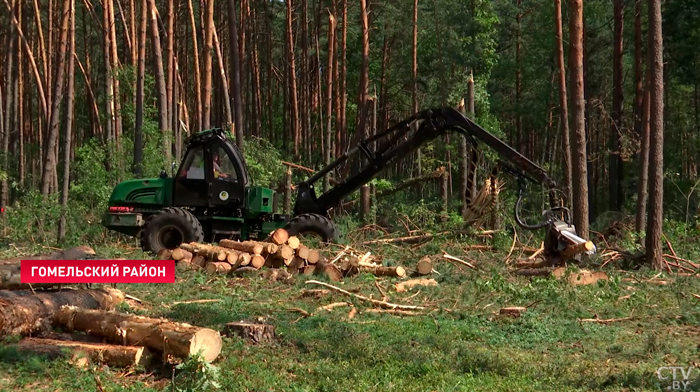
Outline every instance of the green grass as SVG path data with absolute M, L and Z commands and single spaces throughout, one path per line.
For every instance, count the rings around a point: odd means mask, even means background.
M 699 362 L 700 304 L 690 293 L 700 293 L 700 279 L 687 276 L 659 276 L 670 284 L 658 285 L 645 282 L 656 274 L 644 268 L 633 272 L 606 270 L 611 280 L 593 285 L 573 287 L 565 280 L 508 276 L 503 260 L 506 252 L 477 252 L 466 255 L 479 264 L 478 272 L 441 261 L 436 264 L 438 286 L 397 293 L 392 286 L 396 280 L 365 275 L 347 279 L 340 287 L 380 299 L 375 280 L 383 287 L 392 302 L 425 306 L 435 310 L 430 315 L 401 317 L 396 315 L 362 313 L 367 304 L 351 299 L 360 313 L 350 320 L 347 306 L 305 317 L 291 308 L 299 308 L 313 314 L 318 306 L 349 299 L 338 293 L 319 299 L 299 298 L 307 277 L 298 276 L 290 283 L 270 282 L 260 275 L 240 278 L 214 277 L 192 271 L 178 273 L 176 284 L 118 285 L 124 291 L 145 301 L 141 305 L 133 302 L 120 304 L 120 310 L 162 317 L 217 329 L 231 321 L 262 321 L 276 325 L 278 340 L 272 344 L 251 344 L 236 338 L 225 338 L 222 354 L 215 362 L 222 391 L 580 391 L 657 391 L 663 389 L 654 373 L 659 366 L 690 366 Z M 79 370 L 65 361 L 20 355 L 10 347 L 0 348 L 0 391 L 170 391 L 172 387 L 167 369 L 139 369 L 129 374 L 123 369 L 100 368 Z M 430 244 L 411 251 L 388 247 L 370 249 L 384 257 L 385 263 L 411 265 L 423 254 L 434 254 L 442 248 L 455 255 L 464 255 L 456 244 Z M 509 305 L 530 307 L 520 319 L 498 316 L 498 308 Z M 97 253 L 138 258 L 144 255 L 116 248 L 99 248 Z M 597 316 L 602 319 L 633 317 L 627 321 L 604 324 L 578 321 Z M 174 301 L 216 298 L 221 302 L 173 305 Z M 180 387 L 185 373 L 175 370 L 175 384 Z

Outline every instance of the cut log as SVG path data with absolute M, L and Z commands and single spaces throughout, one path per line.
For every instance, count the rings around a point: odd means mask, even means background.
M 191 263 L 200 267 L 205 267 L 207 262 L 204 256 L 200 255 L 196 255 L 198 256 L 193 257 Z
M 158 251 L 156 259 L 161 260 L 171 260 L 172 258 L 172 250 L 165 248 L 162 249 Z
M 316 265 L 307 265 L 304 267 L 303 274 L 305 275 L 309 275 L 309 276 L 314 274 L 316 269 Z
M 298 274 L 300 270 L 304 268 L 305 264 L 305 260 L 297 256 L 295 256 L 290 263 L 288 267 L 289 272 L 292 274 Z
M 583 242 L 579 244 L 570 245 L 562 251 L 562 255 L 567 258 L 572 257 L 580 253 L 592 251 L 595 247 L 592 241 L 586 241 L 588 242 Z
M 17 264 L 12 264 L 0 265 L 0 289 L 7 290 L 18 290 L 44 288 L 49 288 L 61 286 L 60 284 L 48 283 L 36 283 L 30 284 L 21 282 L 21 272 L 19 263 Z
M 373 274 L 377 276 L 385 276 L 402 277 L 406 276 L 406 271 L 402 266 L 388 267 L 381 266 L 375 267 L 370 267 L 365 265 L 361 265 L 359 269 L 363 272 L 368 272 Z
M 343 277 L 343 274 L 339 268 L 335 264 L 329 263 L 320 263 L 316 264 L 310 264 L 310 266 L 314 266 L 316 267 L 314 271 L 315 274 L 325 274 L 330 280 L 335 281 L 341 281 Z
M 437 286 L 437 282 L 433 279 L 414 279 L 410 280 L 396 284 L 395 288 L 397 292 L 403 292 L 409 290 L 415 286 Z
M 287 245 L 296 250 L 300 245 L 301 244 L 299 238 L 295 236 L 289 236 L 289 238 L 287 240 Z
M 8 335 L 24 335 L 48 329 L 57 311 L 64 305 L 71 305 L 88 309 L 100 309 L 111 310 L 118 304 L 124 301 L 124 293 L 112 288 L 106 287 L 98 290 L 65 290 L 53 292 L 9 291 L 0 291 L 0 337 Z
M 431 274 L 433 269 L 432 264 L 432 262 L 429 256 L 425 256 L 418 262 L 416 266 L 416 270 L 417 274 L 422 275 L 427 275 Z
M 230 323 L 227 323 L 222 330 L 222 335 L 231 337 L 232 336 L 238 336 L 246 340 L 249 340 L 256 343 L 269 342 L 273 342 L 275 339 L 275 328 L 273 325 L 265 324 L 256 324 L 240 322 L 234 322 Z
M 194 258 L 192 252 L 190 252 L 184 249 L 180 248 L 175 248 L 177 249 L 172 250 L 171 255 L 172 259 L 176 261 L 178 261 L 184 259 L 190 259 Z
M 310 251 L 309 248 L 304 245 L 299 245 L 297 249 L 296 250 L 296 255 L 306 260 L 308 259 Z
M 241 252 L 240 251 L 238 260 L 240 266 L 246 266 L 250 264 L 252 257 L 249 253 Z
M 140 346 L 128 346 L 94 343 L 56 340 L 52 339 L 30 338 L 25 338 L 17 343 L 16 347 L 18 351 L 29 352 L 47 356 L 51 359 L 65 356 L 67 351 L 73 357 L 86 357 L 91 363 L 107 365 L 113 367 L 124 367 L 146 365 L 150 362 L 152 356 L 150 352 L 147 348 Z
M 260 243 L 253 241 L 243 241 L 243 242 L 231 240 L 224 239 L 224 240 L 219 241 L 219 246 L 223 247 L 237 250 L 256 255 L 261 255 L 265 247 Z
M 208 328 L 203 328 L 184 323 L 180 323 L 161 318 L 152 318 L 121 313 L 81 309 L 74 307 L 63 307 L 56 314 L 54 324 L 68 330 L 84 331 L 96 336 L 104 337 L 107 341 L 125 345 L 141 345 L 147 347 L 153 351 L 162 352 L 167 359 L 179 358 L 185 360 L 188 356 L 200 353 L 205 361 L 210 362 L 217 358 L 221 351 L 222 341 L 220 334 L 216 331 Z
M 309 253 L 307 259 L 307 260 L 310 264 L 314 264 L 318 263 L 321 258 L 321 255 L 319 251 L 314 249 L 309 249 Z
M 258 269 L 262 267 L 265 263 L 266 259 L 262 256 L 256 254 L 251 257 L 251 260 L 249 266 L 254 267 L 252 268 Z
M 206 264 L 206 272 L 210 274 L 225 274 L 229 273 L 232 269 L 232 265 L 227 262 L 210 262 Z
M 265 242 L 271 242 L 277 245 L 282 245 L 286 243 L 289 237 L 289 234 L 286 229 L 282 228 L 279 228 L 274 231 L 273 231 L 269 237 L 265 239 Z

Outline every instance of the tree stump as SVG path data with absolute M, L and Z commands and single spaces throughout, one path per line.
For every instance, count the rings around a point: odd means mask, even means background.
M 241 322 L 234 322 L 226 324 L 222 331 L 222 335 L 230 337 L 236 335 L 244 339 L 252 341 L 255 343 L 268 342 L 273 342 L 275 339 L 275 328 L 273 325 L 265 324 L 257 324 Z

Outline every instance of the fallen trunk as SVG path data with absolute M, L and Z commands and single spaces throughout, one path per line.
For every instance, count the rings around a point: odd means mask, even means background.
M 62 306 L 68 305 L 86 309 L 96 309 L 113 310 L 114 306 L 124 301 L 124 295 L 121 291 L 106 287 L 98 290 L 63 290 L 59 292 L 41 292 L 33 293 L 29 291 L 0 291 L 0 337 L 8 335 L 25 335 L 49 328 L 56 314 Z
M 180 323 L 160 318 L 151 318 L 114 312 L 109 312 L 81 309 L 73 307 L 65 307 L 56 312 L 55 324 L 69 330 L 84 331 L 97 336 L 103 337 L 112 342 L 127 345 L 142 345 L 152 350 L 162 352 L 166 357 L 173 356 L 184 360 L 191 355 L 197 355 L 200 351 L 204 361 L 211 362 L 221 353 L 222 341 L 220 334 L 216 331 L 208 328 L 203 328 L 184 323 Z
M 96 343 L 57 340 L 53 339 L 25 338 L 16 344 L 18 351 L 23 351 L 46 355 L 52 358 L 60 357 L 66 355 L 66 350 L 73 356 L 85 355 L 92 363 L 99 364 L 103 364 L 114 367 L 125 367 L 143 365 L 147 365 L 151 358 L 151 353 L 146 347 L 126 346 Z
M 379 266 L 377 267 L 372 267 L 365 265 L 361 264 L 359 268 L 363 272 L 368 272 L 373 274 L 377 276 L 384 276 L 403 277 L 407 274 L 404 268 L 400 266 L 390 267 Z
M 5 265 L 0 265 L 0 290 L 17 290 L 56 287 L 61 284 L 47 283 L 36 283 L 30 284 L 21 282 L 21 272 L 19 264 L 7 264 Z

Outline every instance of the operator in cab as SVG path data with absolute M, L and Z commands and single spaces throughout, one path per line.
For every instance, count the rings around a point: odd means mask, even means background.
M 214 178 L 225 181 L 235 181 L 236 177 L 235 172 L 231 163 L 224 151 L 219 151 L 217 148 L 212 154 Z M 225 156 L 222 163 L 221 155 Z

